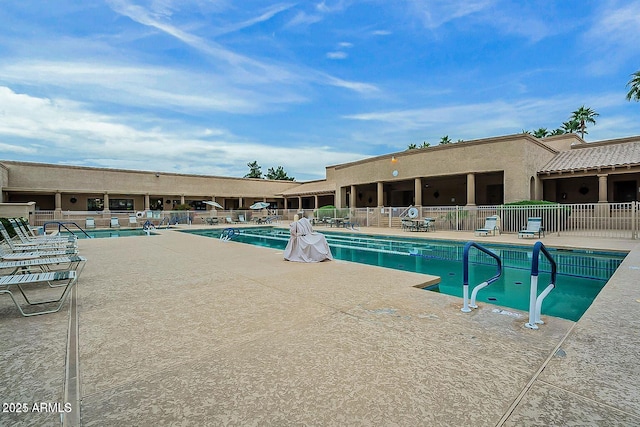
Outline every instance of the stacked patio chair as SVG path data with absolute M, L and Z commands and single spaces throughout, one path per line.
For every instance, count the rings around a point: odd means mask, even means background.
M 76 240 L 63 236 L 37 236 L 30 232 L 28 225 L 18 219 L 7 220 L 0 217 L 0 278 L 0 294 L 8 294 L 21 314 L 26 317 L 57 312 L 63 307 L 67 297 L 78 280 L 87 259 L 79 255 Z

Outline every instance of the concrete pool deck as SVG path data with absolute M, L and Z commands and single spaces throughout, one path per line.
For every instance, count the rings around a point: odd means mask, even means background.
M 23 319 L 8 296 L 0 296 L 2 367 L 0 375 L 0 395 L 4 403 L 26 403 L 28 413 L 0 412 L 0 425 L 60 426 L 66 402 L 73 409 L 64 415 L 64 425 L 102 426 L 191 425 L 430 425 L 516 426 L 527 425 L 640 425 L 640 333 L 640 248 L 635 241 L 548 236 L 542 239 L 546 245 L 632 251 L 579 322 L 542 316 L 547 323 L 535 332 L 524 327 L 528 314 L 487 304 L 469 314 L 460 313 L 461 299 L 416 288 L 433 277 L 340 261 L 312 264 L 284 262 L 281 251 L 164 230 L 158 236 L 84 240 L 79 242 L 81 254 L 89 259 L 72 299 L 60 313 Z M 480 239 L 468 233 L 411 233 L 385 229 L 365 229 L 361 231 L 418 237 L 533 244 L 535 239 L 524 241 L 511 234 Z M 33 412 L 34 404 L 47 403 L 47 411 Z

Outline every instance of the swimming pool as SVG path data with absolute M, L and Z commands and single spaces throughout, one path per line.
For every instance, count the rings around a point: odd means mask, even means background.
M 144 230 L 140 229 L 91 229 L 84 231 L 91 237 L 89 237 L 80 231 L 74 231 L 74 233 L 78 239 L 97 238 L 110 238 L 121 237 L 142 236 L 146 236 L 147 234 Z M 61 233 L 59 234 L 63 235 L 71 235 L 67 232 Z M 150 232 L 150 235 L 156 235 L 157 233 Z
M 426 289 L 455 296 L 462 297 L 463 268 L 462 263 L 464 242 L 402 237 L 333 232 L 323 230 L 335 259 L 433 275 L 441 277 L 441 283 Z M 625 257 L 625 253 L 588 250 L 568 250 L 547 248 L 557 263 L 558 273 L 556 287 L 543 302 L 542 313 L 575 321 L 579 319 Z M 500 279 L 478 293 L 478 300 L 528 312 L 532 248 L 528 247 L 487 243 L 482 241 L 483 246 L 501 257 L 503 264 L 503 273 Z M 272 248 L 284 249 L 289 239 L 289 230 L 275 227 L 240 228 L 240 234 L 233 237 L 233 241 Z M 496 270 L 495 261 L 483 252 L 472 249 L 469 254 L 470 265 L 469 282 L 471 288 L 493 276 Z M 549 284 L 551 267 L 544 257 L 540 261 L 539 292 Z M 222 229 L 180 230 L 183 232 L 216 238 L 220 237 Z

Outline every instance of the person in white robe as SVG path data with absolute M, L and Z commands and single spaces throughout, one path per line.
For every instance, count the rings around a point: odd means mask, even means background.
M 290 224 L 290 238 L 284 252 L 284 259 L 289 261 L 302 262 L 319 262 L 333 259 L 329 246 L 324 235 L 318 232 L 314 232 L 311 223 L 304 217 Z

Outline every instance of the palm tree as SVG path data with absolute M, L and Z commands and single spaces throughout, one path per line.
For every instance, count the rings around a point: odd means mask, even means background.
M 561 129 L 566 133 L 574 133 L 578 131 L 579 129 L 579 122 L 578 122 L 574 120 L 570 120 L 562 123 L 562 127 Z
M 423 143 L 417 148 L 428 148 L 430 145 L 431 144 L 425 141 L 423 141 Z
M 407 150 L 417 149 L 418 148 L 416 144 L 415 143 L 411 143 L 410 145 L 409 143 Z
M 640 70 L 631 75 L 632 77 L 630 81 L 626 85 L 631 88 L 626 96 L 627 100 L 631 101 L 633 99 L 640 102 Z
M 442 137 L 439 143 L 440 144 L 451 144 L 452 142 L 448 135 L 446 135 Z
M 549 131 L 545 128 L 539 128 L 533 132 L 532 135 L 537 138 L 544 138 L 550 135 Z
M 585 139 L 584 138 L 584 134 L 587 133 L 586 128 L 586 123 L 596 124 L 595 117 L 599 116 L 599 114 L 590 108 L 587 108 L 583 105 L 577 110 L 572 113 L 571 120 L 576 121 L 579 125 L 579 130 L 581 134 L 581 138 Z
M 557 128 L 549 133 L 548 136 L 554 136 L 561 135 L 565 134 L 565 131 L 561 128 Z

